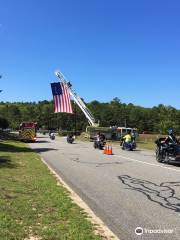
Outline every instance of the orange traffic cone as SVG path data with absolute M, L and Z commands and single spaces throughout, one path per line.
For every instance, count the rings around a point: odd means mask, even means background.
M 104 152 L 102 153 L 107 154 L 107 145 L 105 145 L 104 148 Z
M 111 146 L 107 145 L 107 155 L 109 155 L 109 151 L 110 147 Z
M 113 155 L 112 148 L 112 146 L 109 146 L 108 153 L 108 155 Z

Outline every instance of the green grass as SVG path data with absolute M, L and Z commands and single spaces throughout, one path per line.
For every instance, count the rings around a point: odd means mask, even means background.
M 35 239 L 52 240 L 78 239 L 79 240 L 102 239 L 93 233 L 94 229 L 84 212 L 75 204 L 71 200 L 68 195 L 68 193 L 62 186 L 58 186 L 57 182 L 55 178 L 41 161 L 38 155 L 30 149 L 27 148 L 25 144 L 20 142 L 7 140 L 7 141 L 0 142 L 0 219 L 0 239 L 5 240 L 14 240 L 31 239 L 32 235 Z
M 137 137 L 137 142 L 138 148 L 153 150 L 155 150 L 156 146 L 155 143 L 154 143 L 157 138 L 161 137 L 161 135 L 155 134 L 140 134 L 138 138 Z
M 155 146 L 156 147 L 154 143 L 155 142 L 139 142 L 138 140 L 137 144 L 138 148 L 143 149 L 151 150 L 155 150 Z

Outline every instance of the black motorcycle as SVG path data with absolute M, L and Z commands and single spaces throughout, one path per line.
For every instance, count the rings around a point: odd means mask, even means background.
M 94 145 L 93 145 L 95 149 L 98 149 L 103 150 L 106 143 L 104 140 L 101 140 L 97 141 L 99 140 L 94 140 Z
M 167 144 L 164 142 L 165 138 L 160 138 L 156 140 L 155 143 L 157 145 L 156 150 L 156 160 L 159 162 L 169 163 L 172 162 L 176 163 L 180 163 L 180 144 L 178 143 L 172 143 Z
M 74 141 L 75 140 L 73 136 L 67 136 L 67 143 L 68 143 L 72 144 Z
M 50 134 L 50 138 L 51 140 L 55 140 L 55 135 L 54 134 Z

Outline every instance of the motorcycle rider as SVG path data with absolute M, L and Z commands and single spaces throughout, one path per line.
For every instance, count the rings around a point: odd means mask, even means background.
M 131 142 L 132 142 L 133 139 L 131 134 L 131 130 L 129 129 L 128 128 L 126 135 L 122 137 L 122 142 L 126 143 L 124 144 L 126 145 Z M 123 143 L 122 144 L 123 146 Z
M 49 130 L 49 137 L 50 137 L 52 130 Z
M 72 133 L 71 133 L 67 135 L 67 142 L 72 143 L 75 139 L 75 135 L 74 137 Z
M 95 142 L 96 142 L 98 149 L 102 143 L 103 145 L 105 140 L 105 135 L 102 133 L 98 132 L 95 138 Z
M 99 142 L 100 140 L 100 133 L 99 131 L 95 137 L 95 141 Z
M 105 140 L 105 136 L 102 132 L 99 137 L 100 141 L 104 142 Z
M 50 137 L 53 141 L 55 138 L 55 133 L 53 132 L 50 133 Z
M 161 145 L 159 147 L 159 154 L 160 154 L 162 159 L 169 155 L 169 154 L 173 154 L 177 145 L 178 143 L 179 145 L 179 142 L 176 137 L 175 138 L 174 132 L 172 128 L 171 128 L 167 130 L 168 135 L 167 136 L 165 139 L 161 140 Z
M 167 130 L 168 136 L 165 138 L 164 143 L 166 143 L 168 145 L 174 145 L 178 143 L 178 141 L 174 134 L 174 132 L 172 128 L 171 128 Z
M 135 130 L 132 130 L 131 132 L 132 140 L 134 140 L 135 141 L 137 137 L 137 134 Z
M 171 128 L 167 130 L 168 135 L 162 143 L 164 144 L 164 148 L 163 148 L 161 153 L 162 157 L 168 153 L 169 152 L 173 152 L 175 148 L 175 145 L 178 144 L 178 141 L 174 134 L 174 132 L 172 128 Z

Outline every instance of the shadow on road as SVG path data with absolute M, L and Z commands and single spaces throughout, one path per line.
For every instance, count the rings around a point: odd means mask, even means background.
M 141 179 L 133 178 L 127 175 L 118 176 L 119 179 L 122 183 L 123 184 L 129 188 L 126 189 L 139 192 L 146 196 L 149 200 L 158 204 L 163 207 L 176 212 L 180 212 L 180 199 L 176 195 L 176 191 L 175 189 L 180 187 L 180 182 L 163 182 L 159 185 L 152 182 Z
M 179 162 L 175 162 L 171 161 L 173 162 L 164 163 L 172 166 L 180 167 L 180 162 L 178 163 Z
M 4 143 L 0 143 L 0 152 L 18 152 L 16 153 L 25 152 L 23 153 L 31 152 L 36 152 L 40 153 L 41 152 L 45 152 L 50 151 L 57 150 L 59 149 L 49 148 L 36 148 L 32 149 L 27 147 L 23 147 L 15 145 Z
M 49 148 L 35 148 L 31 150 L 34 151 L 38 153 L 50 151 L 56 151 L 59 149 Z

